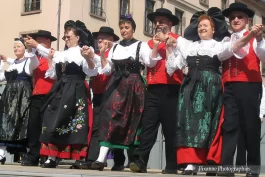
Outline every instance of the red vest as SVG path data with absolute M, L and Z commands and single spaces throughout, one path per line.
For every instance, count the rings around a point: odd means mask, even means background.
M 255 53 L 253 48 L 253 44 L 254 38 L 250 40 L 250 46 L 249 53 L 247 56 L 242 59 L 237 59 L 234 56 L 229 59 L 224 61 L 222 65 L 222 79 L 224 83 L 227 82 L 262 82 L 262 80 L 260 70 L 260 61 L 256 54 Z M 249 33 L 245 31 L 244 36 L 248 34 Z
M 169 76 L 166 71 L 166 47 L 165 43 L 160 43 L 158 47 L 158 52 L 162 58 L 162 59 L 157 62 L 156 66 L 155 66 L 152 68 L 147 67 L 147 81 L 148 85 L 151 84 L 181 84 L 183 79 L 183 72 L 180 70 L 176 70 L 172 76 Z M 149 40 L 148 43 L 149 46 L 152 50 L 153 46 L 153 40 Z M 177 34 L 171 33 L 170 34 L 171 36 L 177 39 L 179 37 Z
M 108 75 L 103 74 L 99 74 L 96 76 L 91 77 L 92 81 L 92 88 L 91 86 L 93 94 L 103 94 L 105 90 L 106 86 L 112 75 L 113 74 L 106 76 Z M 108 49 L 105 53 L 105 57 L 108 57 L 109 51 Z
M 48 64 L 48 60 L 45 58 L 40 58 L 38 55 L 38 57 L 40 64 L 34 71 L 33 74 L 33 95 L 36 95 L 47 94 L 50 90 L 54 82 L 55 81 L 49 78 L 45 78 L 45 74 L 49 67 Z

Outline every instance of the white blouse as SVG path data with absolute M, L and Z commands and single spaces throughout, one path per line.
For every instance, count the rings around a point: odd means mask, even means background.
M 261 62 L 265 62 L 265 42 L 263 38 L 260 42 L 259 41 L 258 43 L 256 39 L 254 39 L 253 44 L 252 46 L 255 53 L 257 55 Z M 232 38 L 235 38 L 231 40 L 235 40 L 238 39 L 242 37 L 243 37 L 243 36 L 246 31 L 245 29 L 239 32 L 235 33 L 232 34 Z M 248 48 L 246 47 L 247 50 L 246 51 L 248 55 L 250 46 L 248 43 Z M 236 57 L 238 56 L 236 55 L 235 55 Z
M 114 44 L 110 51 L 108 55 L 107 61 L 107 65 L 102 69 L 99 69 L 99 73 L 102 74 L 110 75 L 114 68 L 114 66 L 111 60 L 121 60 L 126 59 L 130 57 L 134 59 L 135 61 L 136 57 L 136 52 L 138 44 L 141 41 L 137 41 L 129 46 L 124 47 L 118 44 L 113 53 L 114 46 L 117 44 Z M 157 61 L 162 59 L 162 58 L 158 53 L 156 58 L 152 58 L 152 49 L 148 46 L 147 42 L 142 42 L 139 53 L 139 62 L 144 65 L 151 68 L 155 66 L 157 62 Z
M 232 45 L 238 38 L 234 39 L 236 38 L 232 34 L 231 38 L 225 37 L 221 42 L 217 42 L 217 41 L 213 39 L 209 40 L 202 40 L 194 42 L 192 42 L 180 36 L 177 40 L 177 46 L 169 56 L 166 62 L 166 66 L 167 72 L 171 75 L 178 69 L 182 69 L 187 66 L 187 61 L 186 63 L 187 56 L 207 55 L 208 56 L 212 57 L 216 55 L 220 61 L 223 61 L 228 59 L 234 55 L 239 59 L 240 59 L 244 58 L 247 54 L 248 53 L 249 45 L 247 45 L 235 52 L 234 53 L 232 49 Z
M 55 67 L 56 63 L 64 63 L 68 62 L 69 63 L 73 62 L 77 64 L 78 66 L 82 66 L 82 69 L 84 73 L 88 76 L 96 76 L 98 71 L 98 67 L 99 65 L 98 61 L 100 61 L 100 57 L 96 55 L 94 57 L 92 60 L 94 61 L 95 65 L 96 66 L 92 69 L 90 69 L 86 60 L 81 54 L 81 48 L 78 46 L 74 47 L 72 47 L 64 51 L 55 51 L 52 61 L 52 67 L 47 70 L 45 74 L 45 78 L 49 77 L 50 78 L 54 79 L 56 78 L 56 74 Z M 37 51 L 43 56 L 47 59 L 50 51 L 50 49 L 48 49 L 39 44 L 37 47 Z M 91 46 L 90 48 L 94 51 L 94 50 Z
M 25 66 L 25 73 L 30 76 L 34 75 L 33 74 L 33 72 L 39 65 L 39 61 L 35 54 L 35 50 L 33 49 L 31 53 L 28 53 L 26 49 L 24 56 L 24 59 L 17 60 L 9 58 L 9 60 L 7 60 L 7 62 L 9 65 L 9 67 L 5 70 L 8 72 L 15 70 L 17 70 L 19 74 L 23 72 L 24 64 Z M 1 59 L 0 72 L 0 81 L 5 81 L 6 79 L 4 73 L 4 63 Z M 25 63 L 26 61 L 26 65 Z

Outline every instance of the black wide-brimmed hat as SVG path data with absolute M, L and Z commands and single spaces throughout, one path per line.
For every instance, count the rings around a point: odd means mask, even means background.
M 228 30 L 228 26 L 225 20 L 225 18 L 222 14 L 222 10 L 216 7 L 210 7 L 207 12 L 203 11 L 196 12 L 191 18 L 189 26 L 187 26 L 184 32 L 184 37 L 185 39 L 195 41 L 199 41 L 200 39 L 199 35 L 198 34 L 198 27 L 199 19 L 201 15 L 205 15 L 209 16 L 212 20 L 214 24 L 214 29 L 216 29 L 214 33 L 213 38 L 214 39 L 217 41 L 222 41 L 224 37 L 229 37 L 230 35 L 229 31 Z
M 98 32 L 94 32 L 91 34 L 95 37 L 93 38 L 98 38 L 96 37 L 100 34 L 98 33 L 103 33 L 113 36 L 114 40 L 114 41 L 118 41 L 119 39 L 119 37 L 115 34 L 113 29 L 109 27 L 105 26 L 102 26 L 99 30 Z
M 229 16 L 232 12 L 239 11 L 243 12 L 247 14 L 249 18 L 252 18 L 255 14 L 255 12 L 248 8 L 247 5 L 246 5 L 242 3 L 234 3 L 230 4 L 229 8 L 228 8 L 224 10 L 223 10 L 222 14 L 226 17 L 230 17 Z
M 55 41 L 58 39 L 56 37 L 52 36 L 50 31 L 42 30 L 40 30 L 36 33 L 32 33 L 28 35 L 35 39 L 37 38 L 35 37 L 44 37 L 50 39 L 51 41 Z
M 173 26 L 177 25 L 179 23 L 179 19 L 174 15 L 173 15 L 171 11 L 165 8 L 158 8 L 160 9 L 156 9 L 156 11 L 148 14 L 147 17 L 151 22 L 153 22 L 156 16 L 164 16 L 168 18 L 173 24 Z

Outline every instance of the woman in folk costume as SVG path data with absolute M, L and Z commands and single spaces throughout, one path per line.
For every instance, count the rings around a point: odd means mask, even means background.
M 135 33 L 136 28 L 136 24 L 131 14 L 124 14 L 126 15 L 121 15 L 119 23 L 120 34 L 122 38 L 122 39 L 119 43 L 120 45 L 125 47 L 133 44 L 139 40 L 135 39 L 133 34 Z M 125 158 L 124 151 L 123 149 L 114 149 L 116 150 L 113 150 L 114 159 L 113 157 L 114 162 L 114 166 L 112 167 L 112 171 L 120 171 L 124 169 Z M 132 160 L 132 150 L 134 149 L 128 149 L 127 152 L 128 162 L 126 166 L 126 168 L 129 168 L 129 165 Z
M 7 81 L 7 83 L 1 97 L 3 104 L 3 112 L 0 116 L 0 140 L 1 144 L 0 155 L 0 162 L 4 165 L 6 158 L 4 152 L 7 146 L 13 148 L 18 148 L 25 147 L 27 142 L 28 131 L 29 107 L 30 103 L 30 99 L 32 92 L 32 80 L 31 78 L 34 70 L 38 67 L 39 63 L 34 51 L 33 51 L 29 47 L 27 52 L 24 44 L 24 40 L 16 38 L 14 45 L 14 53 L 18 59 L 13 60 L 2 55 L 1 54 L 0 81 Z M 10 64 L 6 71 L 4 71 L 4 61 Z
M 79 21 L 66 21 L 65 40 L 68 49 L 62 52 L 55 51 L 47 49 L 40 45 L 37 45 L 38 52 L 53 59 L 49 69 L 46 73 L 46 77 L 57 78 L 52 88 L 47 97 L 47 101 L 43 108 L 44 112 L 43 119 L 42 133 L 40 139 L 42 144 L 40 152 L 41 156 L 48 156 L 47 160 L 43 165 L 44 168 L 56 168 L 56 158 L 81 160 L 86 157 L 87 153 L 89 124 L 88 119 L 88 111 L 89 91 L 87 90 L 86 75 L 93 76 L 97 74 L 97 66 L 93 61 L 100 61 L 99 57 L 95 59 L 87 57 L 88 53 L 92 53 L 93 49 L 86 46 L 81 47 L 79 46 L 87 42 L 89 37 L 85 30 L 86 28 L 83 22 Z
M 171 53 L 168 57 L 167 64 L 167 68 L 173 70 L 177 68 L 181 69 L 187 64 L 189 71 L 182 84 L 179 95 L 178 116 L 176 133 L 177 161 L 178 164 L 188 164 L 182 174 L 185 175 L 190 175 L 195 173 L 195 164 L 212 164 L 210 165 L 220 164 L 222 137 L 221 139 L 220 129 L 223 119 L 223 88 L 219 69 L 221 62 L 229 58 L 234 54 L 243 58 L 247 53 L 247 44 L 253 36 L 259 32 L 254 30 L 247 36 L 237 39 L 232 34 L 231 39 L 225 36 L 229 35 L 225 19 L 219 8 L 213 7 L 206 12 L 198 12 L 194 14 L 191 20 L 191 24 L 187 28 L 185 32 L 185 38 L 179 37 L 176 39 L 168 39 L 168 46 L 167 50 Z M 207 173 L 207 176 L 215 175 L 215 173 Z
M 141 118 L 144 106 L 144 101 L 145 85 L 141 75 L 141 72 L 145 65 L 152 67 L 156 65 L 157 59 L 162 58 L 157 55 L 157 47 L 151 50 L 147 44 L 140 41 L 136 42 L 129 46 L 125 47 L 118 44 L 114 44 L 108 41 L 103 41 L 105 46 L 101 48 L 101 52 L 110 47 L 111 49 L 107 59 L 101 56 L 102 68 L 102 73 L 109 74 L 114 70 L 114 74 L 108 84 L 104 93 L 101 107 L 100 120 L 101 118 L 100 147 L 100 153 L 98 159 L 92 163 L 92 169 L 103 170 L 104 168 L 104 160 L 110 148 L 115 149 L 128 149 L 134 146 L 135 138 L 141 122 Z

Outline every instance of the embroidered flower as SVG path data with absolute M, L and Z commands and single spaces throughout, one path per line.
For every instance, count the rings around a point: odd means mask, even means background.
M 77 129 L 81 129 L 82 127 L 81 123 L 80 125 L 79 123 L 76 127 Z
M 72 117 L 70 117 L 70 120 L 67 125 L 64 125 L 60 128 L 56 128 L 56 131 L 60 134 L 58 135 L 62 135 L 64 134 L 78 132 L 78 130 L 79 130 L 84 127 L 85 123 L 85 121 L 84 121 L 86 116 L 84 108 L 85 103 L 84 99 L 79 99 L 77 103 L 76 102 L 77 110 L 76 115 Z M 65 110 L 67 107 L 67 105 L 64 105 Z

